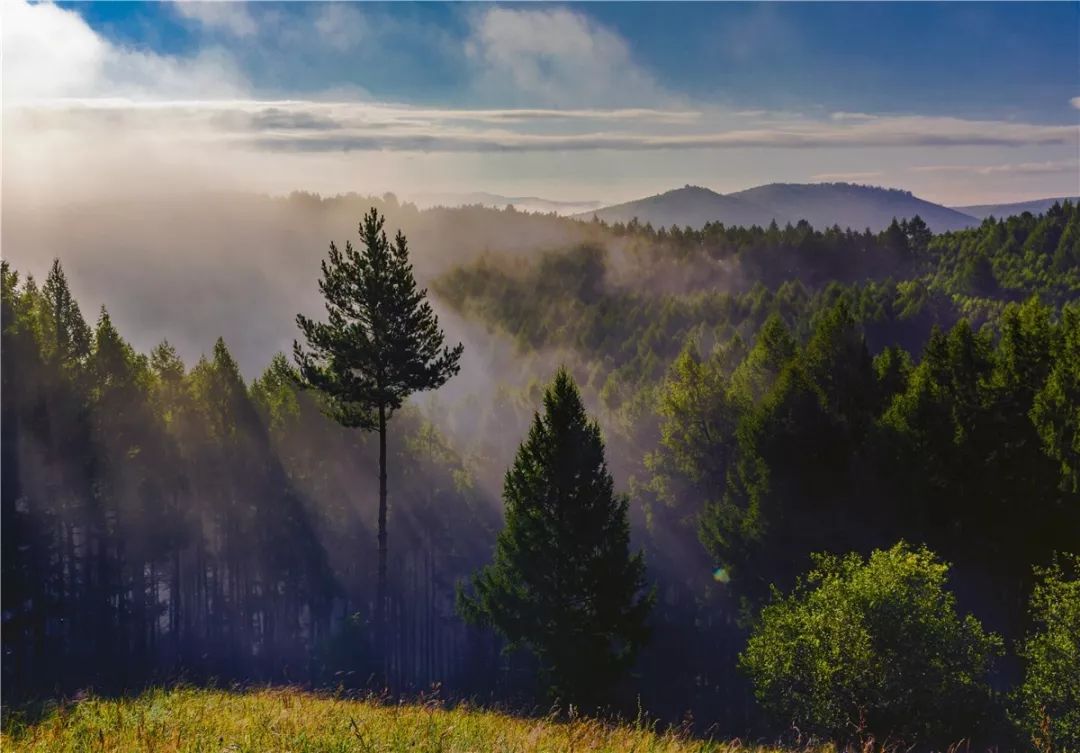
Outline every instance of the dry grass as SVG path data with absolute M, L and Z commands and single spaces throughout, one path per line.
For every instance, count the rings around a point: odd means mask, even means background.
M 262 753 L 586 753 L 617 752 L 656 753 L 770 753 L 771 749 L 726 742 L 695 740 L 677 732 L 660 733 L 647 724 L 614 725 L 583 717 L 567 720 L 521 718 L 468 707 L 444 708 L 437 703 L 398 705 L 338 698 L 289 689 L 269 689 L 238 692 L 184 688 L 172 690 L 152 690 L 134 699 L 86 699 L 50 709 L 40 720 L 31 721 L 17 713 L 6 713 L 0 747 L 4 751 L 64 753 L 135 753 L 139 752 Z

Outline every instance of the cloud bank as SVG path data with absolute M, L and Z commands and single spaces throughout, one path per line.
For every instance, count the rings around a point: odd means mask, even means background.
M 176 3 L 176 16 L 211 35 L 192 55 L 169 55 L 125 47 L 97 33 L 74 9 L 13 0 L 4 7 L 4 188 L 29 202 L 76 200 L 109 191 L 133 195 L 205 188 L 285 192 L 289 190 L 436 191 L 493 190 L 514 194 L 564 190 L 581 197 L 574 183 L 634 180 L 663 190 L 662 173 L 673 172 L 675 185 L 688 181 L 710 183 L 704 166 L 745 163 L 751 153 L 758 168 L 792 181 L 855 176 L 895 185 L 901 177 L 955 181 L 993 176 L 1067 176 L 1069 166 L 1061 154 L 1076 154 L 1077 126 L 905 114 L 835 113 L 748 110 L 695 103 L 669 90 L 636 61 L 627 42 L 615 32 L 568 8 L 471 7 L 460 54 L 470 67 L 476 101 L 499 101 L 498 107 L 432 106 L 377 100 L 361 93 L 343 97 L 339 90 L 305 91 L 303 96 L 268 97 L 246 76 L 235 50 L 275 35 L 273 44 L 322 44 L 343 51 L 378 40 L 363 6 L 324 4 L 303 17 L 304 28 L 286 27 L 271 12 L 235 3 Z M 965 154 L 957 168 L 947 160 L 911 171 L 906 166 L 949 151 Z M 985 159 L 1003 148 L 1022 152 L 1020 160 Z M 1002 162 L 1021 167 L 995 169 Z
M 968 175 L 975 176 L 993 176 L 1067 174 L 1077 175 L 1080 170 L 1080 162 L 1075 159 L 987 165 L 934 165 L 916 166 L 909 169 L 913 172 L 920 173 Z

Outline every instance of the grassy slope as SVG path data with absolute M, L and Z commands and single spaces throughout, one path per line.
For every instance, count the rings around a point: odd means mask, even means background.
M 547 719 L 528 719 L 461 707 L 449 711 L 434 705 L 389 705 L 342 699 L 286 689 L 234 692 L 215 690 L 182 689 L 169 691 L 150 691 L 134 699 L 112 700 L 92 698 L 52 710 L 39 721 L 28 725 L 16 715 L 6 715 L 0 747 L 6 753 L 16 751 L 66 752 L 205 751 L 236 753 L 330 753 L 379 753 L 397 751 L 420 753 L 482 753 L 501 751 L 520 753 L 631 751 L 639 753 L 740 753 L 751 751 L 767 753 L 766 749 L 744 748 L 738 744 L 695 741 L 674 733 L 659 734 L 643 726 L 608 725 L 586 718 L 563 723 Z

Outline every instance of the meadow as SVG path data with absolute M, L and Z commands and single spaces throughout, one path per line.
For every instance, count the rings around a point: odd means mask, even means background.
M 182 688 L 150 690 L 136 697 L 113 699 L 90 696 L 31 712 L 6 710 L 0 748 L 11 753 L 137 753 L 219 752 L 224 753 L 496 753 L 616 753 L 777 753 L 777 749 L 739 742 L 695 739 L 679 728 L 664 729 L 643 720 L 615 723 L 569 714 L 526 717 L 461 705 L 450 708 L 435 700 L 399 704 L 314 693 L 290 688 L 231 690 Z M 803 753 L 831 750 L 806 748 Z

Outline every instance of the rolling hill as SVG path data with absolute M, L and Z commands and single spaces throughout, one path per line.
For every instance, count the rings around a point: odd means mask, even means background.
M 421 193 L 410 198 L 421 208 L 479 206 L 500 209 L 511 206 L 518 210 L 544 214 L 553 212 L 560 215 L 567 215 L 591 211 L 602 206 L 602 202 L 590 200 L 573 201 L 569 200 L 556 200 L 533 196 L 508 196 L 486 192 L 448 193 Z
M 728 194 L 720 194 L 704 187 L 689 186 L 653 196 L 580 214 L 579 218 L 590 219 L 594 216 L 609 223 L 629 221 L 635 217 L 656 227 L 687 226 L 698 228 L 708 222 L 721 222 L 727 225 L 765 225 L 774 220 L 781 225 L 805 219 L 817 228 L 838 226 L 877 231 L 887 227 L 894 217 L 898 219 L 919 215 L 936 233 L 978 225 L 979 219 L 953 209 L 921 199 L 905 191 L 842 183 L 796 184 L 775 183 Z
M 685 226 L 699 228 L 707 222 L 721 222 L 727 225 L 767 225 L 775 215 L 767 208 L 731 195 L 724 195 L 703 187 L 688 186 L 634 201 L 623 203 L 580 214 L 580 218 L 590 219 L 594 216 L 608 223 L 628 222 L 636 217 L 642 223 L 650 222 L 654 227 Z M 782 225 L 786 218 L 777 218 Z
M 1080 202 L 1080 197 L 1059 197 L 1040 199 L 1023 202 L 1000 204 L 989 204 L 954 207 L 955 210 L 971 216 L 981 220 L 991 216 L 998 218 L 1008 217 L 1021 214 L 1026 211 L 1035 214 L 1042 214 L 1055 204 L 1068 200 L 1074 203 Z
M 935 233 L 956 230 L 978 224 L 977 219 L 953 209 L 921 199 L 906 191 L 843 183 L 794 184 L 777 183 L 764 185 L 729 195 L 767 207 L 779 217 L 807 220 L 817 229 L 838 225 L 843 228 L 881 230 L 888 226 L 894 218 L 900 219 L 920 216 Z

